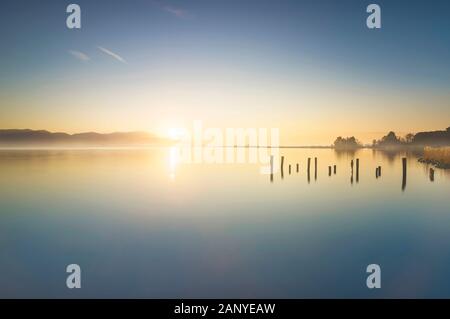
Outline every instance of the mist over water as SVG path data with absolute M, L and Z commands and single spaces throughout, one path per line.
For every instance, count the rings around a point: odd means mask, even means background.
M 144 149 L 37 150 L 0 150 L 0 262 L 2 266 L 0 280 L 0 297 L 86 297 L 221 298 L 384 297 L 450 297 L 447 269 L 450 265 L 450 219 L 448 205 L 450 171 L 437 169 L 432 182 L 429 177 L 429 166 L 418 162 L 419 153 L 387 152 L 364 149 L 353 152 L 340 152 L 330 149 L 280 149 L 280 155 L 285 157 L 283 179 L 280 171 L 272 177 L 260 174 L 258 164 L 178 164 L 170 148 L 148 148 Z M 68 290 L 65 285 L 65 267 L 73 262 L 82 267 L 82 289 Z M 380 264 L 382 271 L 382 289 L 370 290 L 366 287 L 366 266 L 373 263 Z M 350 162 L 359 158 L 359 177 L 352 176 Z M 402 157 L 407 157 L 407 179 L 403 186 Z M 307 172 L 307 158 L 312 160 L 309 182 Z M 337 171 L 329 176 L 328 166 L 335 166 Z M 375 172 L 379 165 L 382 169 L 379 179 Z M 317 156 L 317 177 L 313 167 Z

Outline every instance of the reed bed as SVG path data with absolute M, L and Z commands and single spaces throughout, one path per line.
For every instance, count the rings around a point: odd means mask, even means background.
M 450 147 L 437 147 L 439 148 L 425 147 L 424 152 L 423 159 L 428 162 L 434 163 L 438 163 L 444 166 L 450 166 Z

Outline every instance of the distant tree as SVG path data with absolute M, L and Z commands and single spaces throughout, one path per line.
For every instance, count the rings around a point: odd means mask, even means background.
M 395 132 L 391 131 L 379 141 L 377 143 L 378 146 L 392 146 L 401 144 L 401 140 L 396 136 Z
M 387 134 L 387 135 L 382 138 L 382 142 L 385 143 L 395 143 L 399 142 L 399 140 L 396 135 L 395 132 L 392 131 Z
M 354 136 L 345 138 L 343 138 L 340 136 L 335 140 L 334 144 L 333 144 L 335 148 L 341 149 L 358 148 L 362 147 L 362 145 Z
M 408 133 L 404 138 L 405 142 L 409 144 L 413 142 L 414 138 L 414 134 L 410 133 Z
M 440 131 L 418 132 L 414 137 L 413 144 L 417 145 L 426 146 L 450 146 L 450 128 L 449 126 L 446 130 L 442 131 Z

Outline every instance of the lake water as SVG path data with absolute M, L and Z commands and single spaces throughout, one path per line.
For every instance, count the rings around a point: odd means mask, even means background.
M 269 176 L 260 174 L 259 166 L 250 164 L 177 164 L 169 147 L 144 149 L 52 150 L 0 150 L 0 297 L 72 297 L 221 298 L 400 297 L 450 297 L 450 171 L 436 170 L 435 181 L 430 181 L 427 165 L 419 163 L 415 154 L 385 153 L 367 149 L 352 153 L 323 149 L 281 149 L 285 159 L 284 177 L 276 174 L 272 183 Z M 79 264 L 82 270 L 82 289 L 69 290 L 66 286 L 66 265 Z M 369 290 L 366 286 L 366 266 L 373 263 L 381 265 L 381 289 Z M 351 182 L 350 160 L 360 158 L 359 180 Z M 317 180 L 314 176 L 314 159 L 309 183 L 306 172 L 307 157 L 318 158 Z M 406 186 L 402 190 L 402 159 L 408 157 Z M 328 177 L 328 166 L 336 164 L 337 174 Z M 382 166 L 382 178 L 375 178 L 376 166 Z M 293 164 L 291 176 L 286 167 Z M 300 172 L 296 172 L 295 163 L 300 164 Z

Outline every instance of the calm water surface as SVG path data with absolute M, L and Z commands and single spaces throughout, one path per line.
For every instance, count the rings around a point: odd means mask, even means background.
M 430 181 L 427 166 L 418 162 L 415 154 L 391 153 L 362 150 L 355 153 L 338 152 L 328 149 L 282 149 L 286 162 L 283 179 L 277 174 L 271 183 L 269 176 L 259 174 L 259 166 L 247 164 L 236 165 L 177 164 L 169 147 L 149 149 L 118 150 L 0 150 L 0 297 L 132 297 L 185 298 L 245 297 L 256 298 L 349 297 L 450 297 L 450 171 L 436 170 L 435 181 Z M 65 287 L 65 267 L 73 262 L 82 267 L 82 289 L 70 290 Z M 366 289 L 366 265 L 377 263 L 382 267 L 382 288 L 375 291 Z M 312 172 L 308 183 L 306 164 L 308 157 L 318 157 L 317 180 Z M 351 179 L 350 160 L 360 158 L 359 180 Z M 402 159 L 408 157 L 407 181 L 402 190 Z M 328 176 L 328 166 L 337 164 L 337 175 Z M 376 166 L 382 166 L 382 178 L 375 179 Z M 300 172 L 296 172 L 295 163 L 300 164 Z M 293 164 L 290 176 L 286 167 Z

